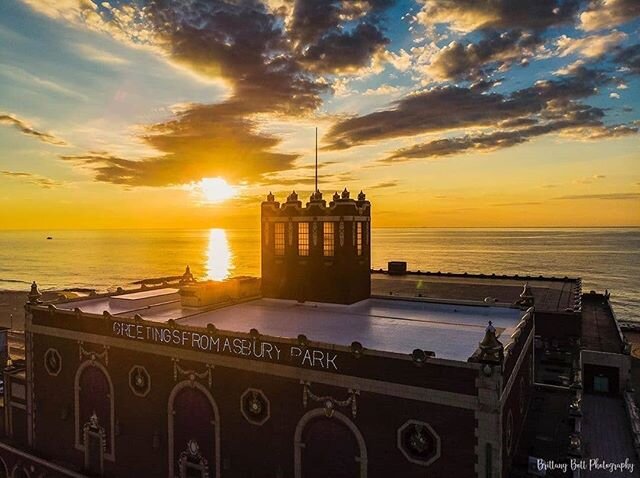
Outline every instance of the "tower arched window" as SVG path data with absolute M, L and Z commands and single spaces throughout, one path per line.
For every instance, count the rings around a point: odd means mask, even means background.
M 323 222 L 323 255 L 326 257 L 330 257 L 334 256 L 335 252 L 335 226 L 333 222 Z

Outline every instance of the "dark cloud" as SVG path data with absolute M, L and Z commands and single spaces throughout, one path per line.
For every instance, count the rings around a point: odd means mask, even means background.
M 518 28 L 540 30 L 556 25 L 572 21 L 577 13 L 580 6 L 581 0 L 429 0 L 419 15 L 420 22 L 431 25 L 436 24 L 448 24 L 456 30 L 468 31 L 485 28 L 507 29 Z
M 441 49 L 433 58 L 430 71 L 438 78 L 447 80 L 451 79 L 480 78 L 484 75 L 482 70 L 499 68 L 503 69 L 508 65 L 516 61 L 522 62 L 525 58 L 533 56 L 542 39 L 537 35 L 517 30 L 502 33 L 493 30 L 486 32 L 481 40 L 476 43 L 465 43 L 453 42 Z
M 390 188 L 398 186 L 398 181 L 392 180 L 394 181 L 389 181 L 380 183 L 370 186 L 370 189 L 377 189 Z
M 176 119 L 147 127 L 143 139 L 162 154 L 156 157 L 134 160 L 118 157 L 105 152 L 99 152 L 82 155 L 62 156 L 64 160 L 76 162 L 94 170 L 98 181 L 131 186 L 160 186 L 190 183 L 205 177 L 222 177 L 233 182 L 259 180 L 264 173 L 291 169 L 298 155 L 280 153 L 272 150 L 281 142 L 278 138 L 256 132 L 257 124 L 237 115 L 233 109 L 228 110 L 229 104 L 217 105 L 195 105 L 177 115 Z
M 509 131 L 497 131 L 491 133 L 441 139 L 398 150 L 380 162 L 389 163 L 414 159 L 437 159 L 451 155 L 465 153 L 470 151 L 485 152 L 506 148 L 527 142 L 536 137 L 566 130 L 574 130 L 580 139 L 602 139 L 623 136 L 637 133 L 638 128 L 621 125 L 607 127 L 601 124 L 599 120 L 601 113 L 594 109 L 591 113 L 579 114 L 572 118 L 568 115 L 568 119 L 552 121 L 545 124 Z
M 375 55 L 382 51 L 389 42 L 382 29 L 382 13 L 396 1 L 394 0 L 372 0 L 360 2 L 354 2 L 350 0 L 297 0 L 294 7 L 289 32 L 295 44 L 295 49 L 301 62 L 312 71 L 324 73 L 332 73 L 352 70 L 368 66 Z M 347 24 L 356 22 L 353 26 Z
M 378 27 L 369 23 L 362 23 L 350 32 L 333 32 L 323 37 L 316 43 L 308 47 L 301 56 L 301 61 L 312 70 L 322 72 L 330 72 L 347 71 L 367 66 L 376 53 L 382 51 L 389 41 Z
M 50 189 L 61 184 L 60 182 L 38 175 L 30 173 L 25 172 L 21 172 L 9 171 L 3 170 L 5 171 L 0 171 L 0 176 L 6 177 L 23 181 L 40 187 L 46 189 Z
M 638 44 L 632 45 L 625 48 L 619 48 L 614 56 L 614 61 L 624 69 L 633 74 L 640 74 L 640 43 Z
M 408 96 L 394 103 L 392 108 L 357 117 L 348 118 L 333 125 L 325 139 L 327 143 L 326 149 L 345 149 L 368 142 L 404 136 L 411 136 L 425 133 L 472 127 L 493 126 L 500 122 L 544 115 L 547 119 L 559 117 L 574 109 L 573 113 L 593 115 L 596 110 L 587 110 L 582 106 L 573 104 L 575 100 L 593 95 L 597 87 L 611 80 L 602 72 L 579 67 L 569 75 L 553 80 L 539 82 L 528 88 L 518 90 L 511 94 L 485 93 L 464 87 L 439 87 L 420 93 Z
M 11 114 L 4 113 L 0 113 L 0 126 L 2 124 L 14 127 L 24 134 L 35 138 L 45 143 L 57 146 L 68 146 L 68 143 L 62 139 L 57 137 L 54 135 L 37 130 L 28 125 L 25 121 Z
M 581 13 L 580 18 L 582 28 L 589 31 L 612 28 L 632 20 L 640 15 L 640 2 L 637 0 L 592 0 L 585 11 Z
M 201 74 L 217 78 L 222 77 L 232 85 L 233 96 L 230 102 L 239 112 L 275 111 L 293 114 L 315 109 L 321 102 L 319 95 L 326 87 L 300 67 L 288 43 L 279 17 L 257 0 L 182 2 L 166 0 L 153 2 L 146 6 L 142 10 L 151 42 L 164 48 L 174 60 Z

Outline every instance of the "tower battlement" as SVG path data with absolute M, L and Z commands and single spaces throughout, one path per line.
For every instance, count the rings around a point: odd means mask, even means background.
M 368 298 L 370 294 L 370 233 L 371 205 L 362 190 L 354 200 L 346 188 L 339 194 L 335 193 L 328 204 L 320 191 L 313 192 L 305 206 L 295 191 L 288 195 L 284 203 L 277 202 L 273 194 L 269 194 L 261 206 L 262 293 L 265 297 L 348 304 Z

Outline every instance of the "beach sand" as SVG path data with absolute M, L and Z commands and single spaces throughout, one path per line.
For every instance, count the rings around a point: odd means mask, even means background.
M 29 290 L 21 291 L 16 291 L 0 290 L 0 327 L 6 327 L 15 330 L 24 330 L 24 323 L 25 313 L 24 306 L 28 299 Z M 64 298 L 73 298 L 78 296 L 76 292 L 65 291 L 61 292 L 55 291 L 47 291 L 42 294 L 41 300 L 46 303 L 55 302 Z
M 24 306 L 27 300 L 28 291 L 0 291 L 0 326 L 19 330 L 23 330 L 24 324 Z

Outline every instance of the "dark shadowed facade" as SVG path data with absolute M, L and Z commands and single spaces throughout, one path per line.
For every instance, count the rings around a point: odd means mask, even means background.
M 26 309 L 26 362 L 5 369 L 5 436 L 0 442 L 0 476 L 219 477 L 363 478 L 368 477 L 508 477 L 526 419 L 534 380 L 534 295 L 530 288 L 505 300 L 441 299 L 398 294 L 371 294 L 370 255 L 370 205 L 363 194 L 353 201 L 346 191 L 327 206 L 317 192 L 304 208 L 294 193 L 281 206 L 271 194 L 262 206 L 263 279 L 239 278 L 217 283 L 196 283 L 188 270 L 179 283 L 81 298 L 47 305 L 40 303 L 35 286 Z M 448 279 L 448 289 L 485 287 L 479 278 Z
M 288 196 L 286 202 L 279 204 L 271 194 L 261 206 L 262 226 L 262 288 L 264 297 L 309 301 L 348 304 L 369 298 L 371 290 L 370 270 L 371 266 L 370 243 L 371 205 L 361 191 L 356 200 L 350 198 L 350 193 L 345 189 L 341 195 L 335 194 L 332 201 L 327 205 L 320 192 L 314 192 L 305 208 L 295 192 Z

